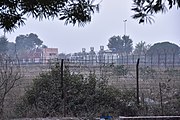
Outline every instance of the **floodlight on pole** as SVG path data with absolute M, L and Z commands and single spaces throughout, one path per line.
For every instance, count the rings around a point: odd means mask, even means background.
M 124 35 L 126 35 L 126 24 L 127 20 L 123 20 L 124 24 Z

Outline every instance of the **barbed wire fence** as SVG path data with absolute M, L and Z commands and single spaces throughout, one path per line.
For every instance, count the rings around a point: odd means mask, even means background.
M 69 58 L 69 62 L 70 61 L 74 63 L 88 64 L 93 65 L 103 64 L 103 63 L 107 64 L 111 64 L 120 65 L 120 64 L 125 65 L 131 65 L 136 64 L 138 58 L 140 58 L 140 65 L 150 66 L 151 67 L 155 66 L 162 67 L 179 67 L 180 63 L 180 56 L 176 54 L 166 55 L 168 54 L 157 54 L 153 55 L 154 54 L 150 55 L 99 55 L 89 56 L 76 56 Z

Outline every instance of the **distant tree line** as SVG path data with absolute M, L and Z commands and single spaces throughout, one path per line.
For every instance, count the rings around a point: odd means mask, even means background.
M 14 55 L 19 54 L 17 55 L 26 54 L 30 51 L 38 48 L 47 48 L 47 46 L 43 44 L 43 41 L 39 39 L 38 35 L 37 35 L 33 33 L 29 33 L 31 34 L 24 35 L 20 35 L 16 37 L 15 42 L 9 42 L 7 38 L 5 36 L 1 36 L 0 39 L 0 53 L 8 55 L 12 57 L 14 57 Z
M 72 56 L 79 57 L 77 56 L 81 57 L 85 56 L 87 60 L 88 59 L 95 59 L 96 56 L 98 56 L 98 59 L 104 59 L 104 53 L 106 53 L 111 56 L 110 54 L 117 54 L 117 56 L 125 56 L 129 55 L 142 56 L 153 56 L 151 57 L 158 56 L 176 56 L 180 55 L 180 47 L 176 44 L 168 42 L 159 42 L 152 45 L 148 44 L 144 41 L 141 41 L 136 44 L 134 48 L 133 45 L 133 41 L 129 36 L 123 35 L 122 37 L 120 36 L 113 36 L 108 39 L 108 44 L 107 44 L 109 51 L 104 50 L 104 46 L 102 49 L 100 48 L 99 52 L 96 54 L 94 50 L 89 50 L 91 51 L 87 52 L 85 50 L 81 52 L 75 53 Z M 69 54 L 60 53 L 59 56 L 61 58 L 67 58 L 71 57 L 71 55 Z M 82 58 L 78 58 L 76 59 L 80 59 Z
M 114 53 L 120 56 L 125 55 L 145 55 L 149 56 L 154 55 L 152 56 L 163 55 L 171 55 L 176 56 L 180 54 L 180 47 L 176 44 L 168 42 L 162 42 L 156 43 L 152 45 L 148 44 L 144 41 L 141 41 L 134 46 L 136 47 L 133 47 L 133 41 L 129 36 L 123 35 L 122 37 L 120 36 L 114 36 L 110 37 L 108 41 L 108 45 L 107 45 L 110 51 L 111 49 L 111 53 Z M 43 42 L 36 34 L 32 33 L 25 35 L 20 35 L 16 37 L 15 42 L 9 42 L 5 36 L 1 36 L 0 39 L 0 53 L 5 54 L 7 54 L 12 57 L 17 54 L 19 56 L 28 54 L 30 51 L 41 48 L 47 48 L 47 46 L 43 44 Z M 82 55 L 86 56 L 87 54 L 85 51 L 84 52 L 76 53 L 73 54 L 76 56 L 82 56 Z M 95 56 L 96 54 L 93 49 L 89 53 L 90 56 Z M 62 58 L 66 58 L 66 54 L 61 53 L 59 57 Z M 104 52 L 100 50 L 99 52 L 99 56 L 100 55 Z
M 163 54 L 171 55 L 169 54 L 179 55 L 180 53 L 180 47 L 177 45 L 173 43 L 167 42 L 155 43 L 155 44 L 151 46 L 152 45 L 145 43 L 147 42 L 142 41 L 136 44 L 135 48 L 133 48 L 133 42 L 129 37 L 124 35 L 122 38 L 119 36 L 114 36 L 109 39 L 108 48 L 114 53 L 116 53 L 122 55 L 134 54 L 135 55 L 165 55 Z
M 112 52 L 117 53 L 126 54 L 130 54 L 132 52 L 133 48 L 133 41 L 128 37 L 130 36 L 125 36 L 125 34 L 122 38 L 119 36 L 114 36 L 109 39 L 109 41 L 108 45 L 107 45 L 110 50 L 112 50 Z
M 100 46 L 100 47 L 99 51 L 95 51 L 93 47 L 91 47 L 90 51 L 86 51 L 84 47 L 81 52 L 75 53 L 70 54 L 60 53 L 58 57 L 60 59 L 69 59 L 71 62 L 78 63 L 93 65 L 98 65 L 103 63 L 124 64 L 135 64 L 138 57 L 139 58 L 140 58 L 142 63 L 148 65 L 158 65 L 158 67 L 163 66 L 165 67 L 170 66 L 175 67 L 175 63 L 176 65 L 180 63 L 179 59 L 180 57 L 180 48 L 177 44 L 169 42 L 159 42 L 152 45 L 148 44 L 144 41 L 141 41 L 136 44 L 134 48 L 133 44 L 133 40 L 128 36 L 124 35 L 122 37 L 120 36 L 113 36 L 109 38 L 107 46 L 108 46 L 108 49 L 104 49 L 104 46 Z
M 114 36 L 110 37 L 108 41 L 108 45 L 107 45 L 110 51 L 111 49 L 112 53 L 116 53 L 120 55 L 126 55 L 130 54 L 139 55 L 143 55 L 148 54 L 146 55 L 155 54 L 174 54 L 176 55 L 180 53 L 180 47 L 176 44 L 168 42 L 162 42 L 156 43 L 152 45 L 148 44 L 144 41 L 141 41 L 134 46 L 136 47 L 133 47 L 133 41 L 129 36 L 123 35 L 122 37 L 120 36 Z M 47 46 L 42 43 L 44 42 L 40 39 L 39 39 L 38 35 L 34 34 L 35 33 L 31 33 L 29 34 L 16 36 L 15 42 L 9 42 L 7 38 L 5 36 L 1 36 L 0 39 L 0 53 L 6 53 L 10 55 L 14 55 L 15 52 L 21 54 L 19 53 L 25 52 L 38 48 L 47 48 Z M 91 54 L 95 54 L 94 51 L 90 50 Z M 64 56 L 66 56 L 62 54 L 63 53 L 60 53 Z

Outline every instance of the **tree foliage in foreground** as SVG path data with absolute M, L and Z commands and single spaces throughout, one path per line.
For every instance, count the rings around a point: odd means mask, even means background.
M 62 116 L 63 113 L 69 116 L 84 117 L 96 117 L 101 115 L 105 113 L 105 114 L 109 113 L 114 116 L 120 116 L 118 115 L 127 116 L 136 115 L 135 94 L 130 91 L 120 91 L 114 88 L 107 85 L 105 81 L 97 79 L 96 75 L 91 73 L 86 77 L 82 75 L 70 73 L 68 69 L 64 70 L 63 85 L 62 84 L 60 68 L 59 63 L 55 65 L 50 72 L 44 73 L 35 79 L 33 85 L 30 90 L 27 91 L 23 97 L 23 99 L 20 104 L 17 105 L 16 114 L 20 117 L 33 117 Z
M 83 25 L 91 21 L 92 15 L 95 11 L 99 11 L 99 4 L 93 4 L 94 0 L 1 0 L 0 5 L 0 29 L 2 29 L 7 32 L 7 31 L 10 32 L 19 27 L 25 24 L 25 20 L 30 16 L 36 19 L 42 20 L 43 19 L 50 19 L 59 18 L 59 20 L 64 20 L 66 25 L 67 24 L 71 24 L 75 25 L 76 24 Z M 153 20 L 152 17 L 153 15 L 158 13 L 159 12 L 164 12 L 170 9 L 174 6 L 180 7 L 180 0 L 133 0 L 133 5 L 132 9 L 135 13 L 132 17 L 135 19 L 139 19 L 139 23 L 150 22 L 150 24 Z
M 78 23 L 82 26 L 85 22 L 86 23 L 91 21 L 92 12 L 93 13 L 99 8 L 98 5 L 94 5 L 93 2 L 95 0 L 2 0 L 0 3 L 0 28 L 4 29 L 6 31 L 13 31 L 13 29 L 25 24 L 26 16 L 30 16 L 36 19 L 42 20 L 43 19 L 51 19 L 58 18 L 65 21 L 65 24 L 74 24 Z
M 177 10 L 180 6 L 180 0 L 133 0 L 133 5 L 132 9 L 135 13 L 132 17 L 135 19 L 139 19 L 139 23 L 143 23 L 147 22 L 152 23 L 153 19 L 153 15 L 158 13 L 161 12 L 163 13 L 173 8 L 173 6 L 176 6 L 177 8 Z

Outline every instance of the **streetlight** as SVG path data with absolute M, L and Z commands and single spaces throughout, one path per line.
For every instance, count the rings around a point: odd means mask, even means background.
M 126 35 L 126 24 L 127 20 L 123 20 L 124 24 L 124 35 Z

